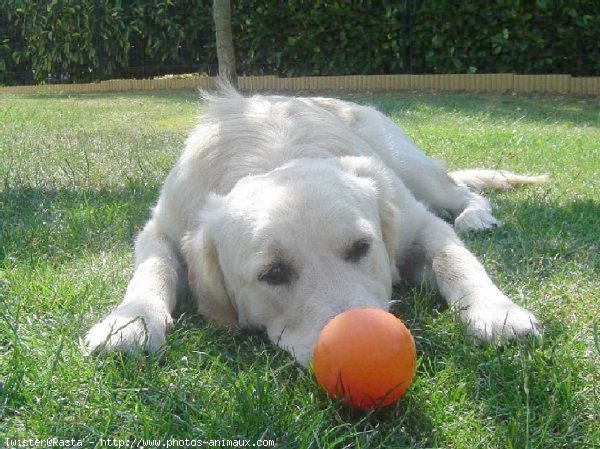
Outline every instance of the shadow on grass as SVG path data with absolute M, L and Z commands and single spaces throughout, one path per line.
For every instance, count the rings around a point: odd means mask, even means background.
M 378 94 L 336 94 L 347 100 L 365 104 L 374 104 L 378 110 L 389 116 L 401 116 L 406 114 L 407 110 L 432 109 L 448 114 L 456 114 L 460 116 L 485 116 L 487 121 L 530 122 L 540 124 L 549 124 L 553 123 L 583 126 L 600 126 L 597 101 L 594 97 L 584 96 L 531 95 L 491 94 L 442 93 L 423 92 L 419 93 L 394 92 Z
M 71 258 L 83 250 L 99 251 L 111 249 L 115 244 L 130 243 L 149 217 L 151 207 L 158 197 L 158 187 L 138 184 L 129 188 L 98 190 L 80 190 L 62 189 L 50 190 L 31 188 L 10 188 L 0 192 L 0 215 L 2 242 L 0 246 L 0 262 L 7 257 L 22 262 L 28 260 L 34 263 L 38 259 L 60 261 Z
M 548 199 L 533 198 L 529 200 L 517 199 L 506 196 L 497 201 L 499 207 L 495 215 L 506 221 L 505 225 L 495 232 L 488 234 L 473 234 L 466 236 L 466 241 L 475 251 L 487 256 L 489 251 L 493 250 L 494 271 L 501 273 L 512 273 L 516 271 L 528 275 L 539 283 L 543 283 L 559 273 L 569 277 L 576 269 L 579 276 L 600 276 L 600 258 L 598 254 L 598 218 L 600 214 L 600 203 L 593 200 L 578 200 L 559 203 Z
M 419 400 L 408 395 L 396 405 L 367 413 L 355 410 L 337 401 L 329 399 L 314 379 L 311 370 L 302 368 L 284 351 L 274 346 L 263 333 L 248 331 L 232 333 L 206 322 L 196 315 L 190 314 L 181 317 L 162 354 L 142 358 L 119 354 L 110 354 L 98 362 L 100 383 L 99 388 L 113 393 L 116 397 L 123 396 L 123 392 L 140 391 L 137 397 L 122 400 L 138 403 L 137 407 L 156 412 L 158 422 L 166 415 L 177 418 L 162 427 L 161 432 L 177 436 L 215 438 L 230 435 L 253 439 L 272 438 L 287 447 L 338 447 L 342 442 L 353 447 L 426 447 L 433 427 Z M 109 426 L 111 434 L 117 433 L 121 422 L 103 423 Z
M 404 287 L 395 291 L 402 297 L 417 296 L 416 302 L 405 300 L 393 309 L 408 323 L 417 340 L 421 362 L 414 387 L 398 405 L 365 415 L 329 401 L 306 372 L 300 369 L 284 352 L 274 348 L 261 333 L 231 334 L 207 324 L 187 308 L 168 344 L 164 360 L 134 359 L 118 362 L 120 376 L 106 381 L 106 388 L 124 389 L 116 397 L 127 392 L 122 386 L 142 386 L 141 397 L 143 403 L 180 417 L 172 429 L 182 433 L 195 431 L 194 422 L 202 422 L 227 434 L 235 432 L 258 438 L 267 427 L 278 435 L 290 435 L 300 426 L 307 436 L 318 428 L 332 440 L 352 441 L 346 434 L 367 435 L 377 429 L 376 441 L 424 447 L 439 441 L 432 436 L 435 430 L 443 442 L 440 416 L 445 410 L 433 410 L 429 402 L 433 393 L 447 395 L 446 404 L 463 401 L 458 407 L 488 417 L 490 429 L 499 428 L 518 447 L 534 442 L 554 444 L 569 436 L 576 441 L 584 434 L 586 423 L 575 419 L 580 415 L 575 397 L 582 381 L 577 370 L 583 370 L 583 360 L 572 360 L 573 344 L 563 323 L 550 319 L 551 331 L 542 346 L 532 342 L 497 348 L 472 345 L 457 325 L 451 328 L 455 333 L 441 332 L 431 325 L 435 314 L 444 313 L 437 296 Z M 100 251 L 109 250 L 116 244 L 129 244 L 147 218 L 158 191 L 155 186 L 136 185 L 129 189 L 90 191 L 19 189 L 9 189 L 0 193 L 2 229 L 2 259 L 33 261 L 41 258 L 59 262 L 84 250 Z M 493 233 L 467 235 L 468 245 L 495 262 L 495 272 L 510 273 L 522 265 L 540 284 L 558 272 L 570 270 L 573 265 L 598 273 L 597 238 L 597 218 L 600 214 L 600 206 L 595 201 L 578 201 L 562 204 L 549 201 L 519 201 L 502 197 L 499 216 L 507 221 L 505 227 Z M 445 384 L 440 379 L 446 370 L 453 370 L 448 382 L 460 380 L 460 384 Z M 223 409 L 219 411 L 189 405 L 216 403 Z M 166 365 L 182 372 L 167 374 L 163 369 Z M 436 382 L 436 393 L 429 389 L 427 382 Z M 293 414 L 307 414 L 304 423 Z
M 402 115 L 411 109 L 425 108 L 437 110 L 443 113 L 455 113 L 465 116 L 484 116 L 489 120 L 507 120 L 511 122 L 522 121 L 543 124 L 554 123 L 583 126 L 600 126 L 600 119 L 597 112 L 597 99 L 590 96 L 533 95 L 489 94 L 437 92 L 386 92 L 374 94 L 370 93 L 342 93 L 338 91 L 316 91 L 314 92 L 301 92 L 300 96 L 325 96 L 343 99 L 363 104 L 373 104 L 379 110 L 389 116 Z M 22 94 L 19 97 L 35 100 L 40 99 L 102 100 L 107 98 L 136 100 L 150 97 L 160 99 L 182 101 L 201 101 L 197 89 L 185 90 L 131 91 L 123 92 L 78 94 L 74 93 Z M 277 94 L 297 96 L 298 92 L 271 92 Z
M 582 355 L 581 342 L 574 341 L 569 329 L 558 321 L 544 322 L 546 330 L 542 341 L 531 339 L 507 343 L 500 346 L 478 344 L 467 334 L 456 316 L 449 326 L 443 317 L 450 310 L 440 305 L 438 296 L 407 290 L 402 293 L 411 296 L 423 306 L 430 306 L 434 310 L 419 316 L 414 316 L 414 306 L 407 304 L 395 307 L 395 312 L 407 322 L 415 338 L 420 361 L 414 387 L 408 394 L 411 399 L 421 402 L 421 413 L 431 423 L 424 429 L 416 423 L 410 430 L 415 440 L 431 443 L 436 447 L 445 441 L 453 441 L 456 437 L 448 425 L 458 417 L 453 413 L 450 422 L 445 422 L 445 414 L 452 410 L 460 414 L 459 421 L 471 422 L 471 429 L 483 429 L 490 442 L 509 441 L 506 447 L 559 447 L 582 442 L 590 435 L 595 425 L 587 407 L 578 396 L 586 387 L 585 377 L 590 370 L 589 362 Z M 434 440 L 427 429 L 436 432 Z
M 456 400 L 468 404 L 466 408 L 488 419 L 484 425 L 506 437 L 513 447 L 556 447 L 578 443 L 585 444 L 592 431 L 594 421 L 580 418 L 589 415 L 576 393 L 585 389 L 585 373 L 591 369 L 584 355 L 586 344 L 572 335 L 573 329 L 563 316 L 547 314 L 554 309 L 547 302 L 559 302 L 561 298 L 547 297 L 539 298 L 539 290 L 546 288 L 552 292 L 553 285 L 581 280 L 589 285 L 600 276 L 600 261 L 597 238 L 597 218 L 600 214 L 600 204 L 594 201 L 576 201 L 560 204 L 547 200 L 543 202 L 516 200 L 505 197 L 498 201 L 503 209 L 496 214 L 507 221 L 504 227 L 492 233 L 464 234 L 467 245 L 489 264 L 493 262 L 493 272 L 510 281 L 515 276 L 519 284 L 527 283 L 525 288 L 547 312 L 542 318 L 545 330 L 543 341 L 527 340 L 499 346 L 476 345 L 465 333 L 457 317 L 453 317 L 449 332 L 447 322 L 439 329 L 434 323 L 450 312 L 437 293 L 425 289 L 400 286 L 394 290 L 399 301 L 394 307 L 395 313 L 408 323 L 415 337 L 421 359 L 422 377 L 442 380 L 449 369 L 454 373 L 448 377 L 455 383 L 437 386 L 438 391 L 448 390 L 448 396 L 455 394 Z
M 131 91 L 115 92 L 93 93 L 74 93 L 70 92 L 54 93 L 15 94 L 15 96 L 26 99 L 35 100 L 47 99 L 62 100 L 68 99 L 71 100 L 106 100 L 107 98 L 136 100 L 142 98 L 148 98 L 150 97 L 164 99 L 187 100 L 199 100 L 200 96 L 197 89 L 162 89 L 150 91 Z

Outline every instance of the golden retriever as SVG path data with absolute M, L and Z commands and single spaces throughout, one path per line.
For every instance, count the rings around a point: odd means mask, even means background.
M 485 187 L 504 189 L 519 184 L 544 182 L 546 177 L 525 177 L 499 171 L 469 170 L 447 174 L 441 165 L 423 154 L 391 120 L 373 108 L 330 98 L 297 98 L 257 95 L 247 98 L 225 85 L 217 96 L 208 96 L 200 124 L 187 139 L 185 150 L 167 178 L 151 217 L 135 244 L 135 271 L 120 305 L 86 334 L 86 345 L 92 350 L 136 351 L 142 349 L 155 350 L 164 344 L 178 296 L 185 295 L 189 286 L 202 316 L 225 325 L 264 329 L 273 342 L 289 351 L 302 366 L 309 362 L 317 335 L 331 317 L 353 307 L 389 308 L 393 284 L 403 278 L 417 282 L 426 277 L 435 284 L 446 302 L 456 310 L 470 333 L 485 341 L 539 334 L 540 324 L 530 312 L 513 303 L 494 285 L 477 259 L 465 248 L 452 226 L 435 215 L 445 210 L 454 217 L 454 229 L 485 230 L 500 225 L 492 215 L 489 203 L 476 192 Z

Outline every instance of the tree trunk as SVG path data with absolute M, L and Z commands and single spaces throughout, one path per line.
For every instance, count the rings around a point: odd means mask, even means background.
M 222 78 L 230 81 L 233 86 L 237 88 L 237 79 L 231 22 L 231 5 L 230 0 L 213 0 L 213 16 L 215 27 L 215 32 L 219 70 L 219 74 Z

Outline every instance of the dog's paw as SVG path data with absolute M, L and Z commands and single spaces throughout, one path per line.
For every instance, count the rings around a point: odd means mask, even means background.
M 461 312 L 461 319 L 466 326 L 468 333 L 480 340 L 486 342 L 500 342 L 504 340 L 510 340 L 528 336 L 539 337 L 542 327 L 540 323 L 531 312 L 513 303 L 507 297 L 501 300 L 495 301 L 482 301 L 481 303 L 465 307 Z
M 85 344 L 90 352 L 101 352 L 114 351 L 132 353 L 137 353 L 145 350 L 153 352 L 163 346 L 166 340 L 166 335 L 172 321 L 170 317 L 148 317 L 132 315 L 125 310 L 117 309 L 102 321 L 91 328 L 85 338 Z
M 465 231 L 483 231 L 495 229 L 501 226 L 503 224 L 495 218 L 488 210 L 480 208 L 466 208 L 455 220 L 454 225 L 455 229 Z

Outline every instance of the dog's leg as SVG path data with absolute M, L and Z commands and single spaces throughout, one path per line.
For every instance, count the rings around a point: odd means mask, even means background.
M 431 210 L 436 213 L 447 211 L 455 217 L 455 228 L 463 230 L 482 230 L 493 229 L 499 226 L 500 222 L 492 216 L 490 203 L 483 197 L 472 191 L 465 185 L 458 185 L 451 176 L 447 174 L 443 165 L 439 162 L 423 154 L 393 121 L 380 114 L 388 144 L 391 148 L 391 155 L 382 155 L 388 164 L 402 180 L 416 199 L 424 204 Z
M 452 228 L 446 222 L 428 213 L 418 233 L 415 247 L 423 251 L 427 267 L 433 274 L 433 278 L 441 294 L 452 308 L 458 312 L 469 333 L 485 341 L 493 341 L 499 339 L 509 339 L 529 335 L 539 335 L 540 324 L 530 312 L 513 303 L 495 286 L 475 256 L 466 249 Z
M 136 265 L 134 274 L 129 284 L 124 298 L 120 305 L 102 321 L 91 328 L 84 341 L 90 350 L 112 350 L 128 352 L 134 352 L 145 349 L 154 351 L 164 344 L 167 332 L 172 324 L 171 314 L 175 307 L 178 285 L 182 283 L 181 274 L 182 265 L 175 250 L 165 234 L 161 232 L 156 221 L 152 219 L 147 224 L 137 239 L 135 247 Z
M 492 215 L 491 205 L 487 199 L 464 186 L 456 184 L 453 180 L 436 161 L 430 159 L 430 163 L 421 163 L 418 171 L 404 174 L 401 178 L 414 195 L 416 199 L 422 202 L 434 212 L 439 213 L 443 211 L 449 212 L 454 218 L 454 225 L 457 230 L 480 231 L 494 229 L 500 226 L 501 222 Z
M 470 191 L 468 197 L 465 208 L 456 215 L 455 224 L 456 229 L 473 230 L 489 229 L 490 225 L 494 228 L 494 224 L 490 218 L 496 221 L 495 226 L 500 224 L 491 215 L 491 209 L 488 202 L 481 196 L 475 193 L 487 188 L 504 191 L 518 186 L 530 184 L 541 184 L 547 182 L 548 177 L 546 175 L 538 176 L 524 176 L 501 170 L 493 170 L 473 169 L 453 172 L 449 174 L 453 181 L 462 189 L 466 188 Z

